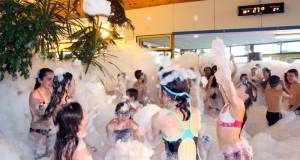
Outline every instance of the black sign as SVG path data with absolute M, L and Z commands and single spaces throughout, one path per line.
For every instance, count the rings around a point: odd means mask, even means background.
M 238 16 L 254 15 L 269 14 L 280 13 L 284 13 L 284 2 L 280 2 L 282 3 L 263 4 L 256 5 L 244 6 L 238 6 Z

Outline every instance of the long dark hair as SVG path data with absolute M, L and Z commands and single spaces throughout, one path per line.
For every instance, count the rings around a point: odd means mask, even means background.
M 34 87 L 34 91 L 35 90 L 41 86 L 41 84 L 38 80 L 39 77 L 42 81 L 43 79 L 46 75 L 48 72 L 52 72 L 53 74 L 53 70 L 52 70 L 48 68 L 43 68 L 39 70 L 38 77 L 36 78 L 36 82 Z
M 52 116 L 52 113 L 55 109 L 58 104 L 61 104 L 61 101 L 64 95 L 67 94 L 67 95 L 65 98 L 65 102 L 67 102 L 68 97 L 68 93 L 66 89 L 66 87 L 68 84 L 69 86 L 73 76 L 71 73 L 67 72 L 63 74 L 63 80 L 59 81 L 59 80 L 58 76 L 54 76 L 53 83 L 53 93 L 52 93 L 50 102 L 48 106 L 45 111 L 45 113 L 42 118 L 43 120 L 47 119 Z
M 183 115 L 183 121 L 185 121 L 189 120 L 190 114 L 191 114 L 188 108 L 189 107 L 189 103 L 187 101 L 187 96 L 185 95 L 181 96 L 177 96 L 170 93 L 162 86 L 164 86 L 173 92 L 177 93 L 181 93 L 189 91 L 189 90 L 186 79 L 185 81 L 184 79 L 183 81 L 178 77 L 166 85 L 161 85 L 161 92 L 163 96 L 163 91 L 165 91 L 172 100 L 179 102 L 176 106 L 176 107 L 180 109 L 180 111 Z M 162 78 L 163 79 L 167 76 L 171 74 L 173 72 L 178 72 L 176 71 L 171 71 L 163 73 Z M 175 98 L 176 96 L 176 100 Z
M 244 102 L 245 108 L 245 112 L 243 120 L 244 121 L 241 129 L 243 129 L 244 125 L 247 120 L 247 112 L 249 108 L 253 103 L 254 102 L 256 102 L 257 98 L 257 89 L 254 85 L 249 82 L 247 82 L 249 90 L 248 91 L 247 87 L 245 93 L 249 95 L 249 98 Z M 250 89 L 251 93 L 249 91 Z M 252 96 L 253 98 L 253 99 L 251 98 Z
M 56 140 L 54 150 L 54 159 L 57 160 L 62 160 L 64 156 L 65 160 L 71 160 L 74 153 L 78 145 L 79 141 L 77 134 L 79 131 L 79 126 L 83 118 L 83 111 L 81 105 L 77 102 L 72 102 L 61 108 L 59 110 L 56 117 L 56 121 L 58 125 L 58 130 L 56 136 Z
M 212 80 L 211 86 L 209 87 L 217 87 L 218 84 L 216 80 L 216 79 L 215 75 Z

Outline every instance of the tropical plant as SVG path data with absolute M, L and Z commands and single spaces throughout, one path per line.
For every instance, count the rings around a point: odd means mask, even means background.
M 77 5 L 71 5 L 70 0 L 65 1 L 63 2 L 51 0 L 37 0 L 33 3 L 22 0 L 2 0 L 0 3 L 0 45 L 1 43 L 0 52 L 0 62 L 1 66 L 0 70 L 1 74 L 0 80 L 3 80 L 5 71 L 15 76 L 17 72 L 26 79 L 29 77 L 29 66 L 31 69 L 32 65 L 31 59 L 34 53 L 40 51 L 44 55 L 49 57 L 53 56 L 50 51 L 58 42 L 60 38 L 68 37 L 71 32 L 71 24 L 77 25 L 81 22 L 76 19 L 71 21 L 70 18 L 76 9 Z M 34 50 L 34 52 L 30 51 Z
M 97 66 L 103 74 L 104 76 L 108 75 L 111 80 L 113 77 L 108 71 L 100 62 L 99 60 L 104 60 L 101 62 L 106 62 L 111 65 L 119 69 L 116 65 L 106 58 L 117 58 L 117 57 L 104 51 L 108 45 L 115 45 L 114 38 L 118 37 L 119 35 L 117 31 L 117 27 L 124 27 L 128 29 L 134 30 L 134 26 L 132 24 L 130 19 L 126 17 L 124 9 L 122 5 L 123 2 L 120 0 L 107 0 L 111 2 L 111 9 L 113 14 L 109 16 L 101 15 L 101 17 L 106 17 L 110 25 L 110 29 L 103 28 L 102 23 L 99 19 L 99 15 L 97 16 L 92 16 L 86 15 L 91 25 L 85 26 L 87 27 L 81 26 L 80 30 L 72 34 L 69 38 L 78 40 L 72 46 L 66 49 L 71 50 L 71 54 L 66 58 L 73 58 L 75 57 L 82 61 L 86 66 L 85 72 L 86 74 L 91 64 L 92 65 Z M 107 37 L 103 36 L 103 31 L 104 31 L 110 34 Z M 75 0 L 74 3 L 78 4 L 79 0 Z M 100 78 L 101 82 L 103 80 Z

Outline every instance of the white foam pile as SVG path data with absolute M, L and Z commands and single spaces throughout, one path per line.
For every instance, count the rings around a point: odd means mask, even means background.
M 82 8 L 83 6 L 83 11 L 89 15 L 92 16 L 104 14 L 106 15 L 110 15 L 111 13 L 111 9 L 110 4 L 112 3 L 106 0 L 84 0 L 83 4 Z
M 109 121 L 115 118 L 114 112 L 116 104 L 112 102 L 108 104 L 105 89 L 98 85 L 100 76 L 106 84 L 109 91 L 114 89 L 116 82 L 110 81 L 108 77 L 104 77 L 97 68 L 91 67 L 86 75 L 82 64 L 80 65 L 65 61 L 56 63 L 49 61 L 44 61 L 34 58 L 32 68 L 30 71 L 30 78 L 26 80 L 19 76 L 14 82 L 11 75 L 5 74 L 5 78 L 0 84 L 1 91 L 0 94 L 0 119 L 1 123 L 0 132 L 0 160 L 32 160 L 33 156 L 28 141 L 28 139 L 31 117 L 29 110 L 29 94 L 34 89 L 35 80 L 33 77 L 39 69 L 45 66 L 54 70 L 61 67 L 65 71 L 73 74 L 77 85 L 75 94 L 72 98 L 80 103 L 87 112 L 91 107 L 102 114 L 98 117 L 92 111 L 90 116 L 95 119 L 87 131 L 86 141 L 92 146 L 96 147 L 98 151 L 92 154 L 93 160 L 100 160 L 108 153 L 109 147 L 107 143 L 107 139 L 105 127 Z M 296 117 L 291 113 L 284 113 L 284 118 L 274 125 L 270 127 L 267 126 L 266 115 L 266 106 L 262 99 L 249 108 L 248 119 L 241 135 L 248 140 L 253 149 L 254 159 L 273 159 L 277 160 L 300 159 L 300 154 L 299 150 L 300 146 L 300 116 Z M 157 54 L 148 53 L 131 42 L 131 43 L 115 47 L 110 47 L 108 51 L 120 58 L 112 61 L 119 66 L 118 67 L 130 77 L 134 77 L 134 71 L 139 68 L 149 77 L 156 76 L 155 80 L 149 80 L 147 85 L 150 90 L 147 97 L 155 102 L 159 103 L 157 86 L 157 74 L 158 70 L 150 61 L 156 58 Z M 152 151 L 137 141 L 129 141 L 128 143 L 116 143 L 116 149 L 110 150 L 111 155 L 117 159 L 161 159 L 161 154 L 163 151 L 163 142 L 156 147 Z M 265 62 L 252 62 L 240 67 L 234 80 L 243 72 L 250 72 L 250 69 L 257 63 L 263 67 L 270 66 L 272 73 L 281 77 L 288 69 L 295 68 L 300 72 L 300 59 L 291 64 L 274 61 Z M 207 154 L 207 159 L 219 160 L 224 159 L 219 149 L 216 132 L 216 119 L 206 115 L 201 118 L 203 130 L 212 137 L 212 145 L 210 150 Z M 153 115 L 161 109 L 155 105 L 149 105 L 139 110 L 134 117 L 139 126 L 140 133 L 144 135 Z M 197 54 L 184 54 L 182 57 L 172 60 L 172 64 L 184 68 L 197 67 Z M 120 71 L 103 62 L 101 62 L 113 75 L 117 75 Z M 211 57 L 203 55 L 201 61 L 202 67 L 206 64 L 211 64 Z M 185 62 L 189 59 L 192 58 L 196 62 Z M 99 107 L 92 107 L 99 103 Z M 134 63 L 140 67 L 137 69 Z M 283 105 L 287 104 L 285 99 Z M 113 100 L 113 95 L 109 99 Z M 121 153 L 125 153 L 123 157 Z

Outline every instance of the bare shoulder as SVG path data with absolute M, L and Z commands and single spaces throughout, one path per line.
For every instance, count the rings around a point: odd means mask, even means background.
M 129 120 L 130 126 L 133 126 L 131 127 L 136 126 L 138 125 L 134 120 L 130 119 Z
M 201 113 L 197 108 L 192 107 L 191 110 L 192 110 L 192 114 L 195 115 L 192 117 L 198 117 L 202 114 Z
M 31 91 L 31 92 L 29 97 L 32 98 L 38 98 L 38 92 L 35 90 Z
M 89 160 L 90 159 L 89 156 L 88 152 L 86 148 L 87 147 L 80 149 L 76 149 L 74 152 L 73 157 L 72 155 L 72 160 Z
M 153 121 L 158 123 L 163 122 L 164 117 L 168 117 L 169 115 L 167 114 L 171 114 L 166 110 L 168 109 L 161 109 L 160 111 L 153 115 Z
M 113 124 L 114 125 L 116 121 L 117 120 L 113 119 L 106 125 L 108 126 Z

